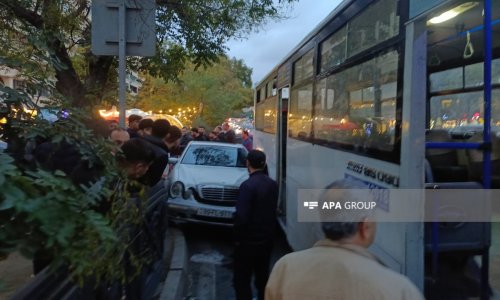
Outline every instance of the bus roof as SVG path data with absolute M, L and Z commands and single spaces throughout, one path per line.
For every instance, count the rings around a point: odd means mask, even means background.
M 274 68 L 263 77 L 256 85 L 256 87 L 263 83 L 271 74 L 291 56 L 307 43 L 327 25 L 334 17 L 340 13 L 347 7 L 352 3 L 356 1 L 353 0 L 344 0 L 325 18 L 307 35 L 277 64 L 276 64 Z

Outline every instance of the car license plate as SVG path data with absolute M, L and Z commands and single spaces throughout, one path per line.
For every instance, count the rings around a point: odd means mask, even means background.
M 198 209 L 197 214 L 203 216 L 215 217 L 220 218 L 231 218 L 233 217 L 233 213 L 230 211 L 226 211 L 211 209 L 207 209 L 201 208 L 203 209 Z

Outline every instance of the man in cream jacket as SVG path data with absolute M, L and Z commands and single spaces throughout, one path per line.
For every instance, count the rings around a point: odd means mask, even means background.
M 265 300 L 299 300 L 306 299 L 311 300 L 342 299 L 349 300 L 364 299 L 409 299 L 424 299 L 419 290 L 404 276 L 386 267 L 367 250 L 375 238 L 376 224 L 371 217 L 372 213 L 369 209 L 351 211 L 328 211 L 328 215 L 322 211 L 322 230 L 327 238 L 316 243 L 312 248 L 286 255 L 275 264 L 266 287 Z M 346 179 L 332 183 L 327 187 L 321 198 L 321 202 L 341 202 L 342 208 L 346 202 L 369 202 L 373 201 L 368 189 L 362 184 L 351 180 Z

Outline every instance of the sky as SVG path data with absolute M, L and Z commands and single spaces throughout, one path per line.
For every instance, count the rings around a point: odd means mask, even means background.
M 341 0 L 299 0 L 288 13 L 289 18 L 278 22 L 270 22 L 257 33 L 251 34 L 247 40 L 239 41 L 230 41 L 227 45 L 230 49 L 228 52 L 229 57 L 233 57 L 243 60 L 247 66 L 253 69 L 252 77 L 252 81 L 254 85 L 261 80 L 309 33 L 336 7 L 340 4 Z

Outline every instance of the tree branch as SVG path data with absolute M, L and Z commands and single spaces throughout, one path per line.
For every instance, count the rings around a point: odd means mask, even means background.
M 0 6 L 3 6 L 10 10 L 18 19 L 27 23 L 39 29 L 43 27 L 44 23 L 42 17 L 35 12 L 29 10 L 24 7 L 19 1 L 13 0 L 3 0 L 0 4 Z M 37 2 L 37 7 L 39 4 Z
M 76 18 L 81 14 L 87 9 L 88 9 L 88 2 L 85 0 L 79 0 L 78 2 L 78 6 L 76 10 L 70 15 L 74 18 Z
M 40 8 L 41 0 L 37 0 L 37 3 L 36 1 L 35 7 L 33 11 L 35 14 L 38 14 L 38 9 Z

